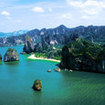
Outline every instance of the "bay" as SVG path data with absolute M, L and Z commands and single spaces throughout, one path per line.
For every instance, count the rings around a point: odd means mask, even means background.
M 23 46 L 14 46 L 13 48 L 17 50 L 19 54 L 20 60 L 19 62 L 12 62 L 6 63 L 2 62 L 0 65 L 0 105 L 105 105 L 105 74 L 94 73 L 84 72 L 75 71 L 71 72 L 67 71 L 55 72 L 54 69 L 55 68 L 57 63 L 55 62 L 40 60 L 30 60 L 26 58 L 30 55 L 21 55 L 20 53 L 22 50 Z M 32 87 L 33 83 L 35 79 L 40 79 L 42 82 L 42 91 L 38 92 L 33 90 Z M 5 53 L 8 48 L 9 47 L 0 47 L 0 53 L 1 53 L 3 57 Z M 53 70 L 49 73 L 46 71 L 49 69 Z

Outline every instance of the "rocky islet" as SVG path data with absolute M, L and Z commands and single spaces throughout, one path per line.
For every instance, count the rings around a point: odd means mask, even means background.
M 17 52 L 14 48 L 8 48 L 8 49 L 5 54 L 4 57 L 4 62 L 19 61 L 19 56 Z

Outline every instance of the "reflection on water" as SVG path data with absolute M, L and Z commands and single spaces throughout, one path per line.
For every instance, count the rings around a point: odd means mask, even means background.
M 11 62 L 4 62 L 4 64 L 9 65 L 13 65 L 11 66 L 15 65 L 18 65 L 19 63 L 19 61 L 15 61 Z
M 0 61 L 0 65 L 2 65 L 2 61 Z

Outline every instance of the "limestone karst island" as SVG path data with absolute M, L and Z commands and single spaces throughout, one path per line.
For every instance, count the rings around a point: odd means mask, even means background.
M 103 0 L 40 0 L 33 0 L 29 1 L 25 0 L 4 0 L 0 2 L 0 105 L 105 105 L 105 42 L 105 1 Z

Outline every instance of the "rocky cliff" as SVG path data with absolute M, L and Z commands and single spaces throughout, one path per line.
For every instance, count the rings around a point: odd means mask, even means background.
M 93 42 L 104 43 L 105 41 L 105 26 L 89 26 L 87 27 L 81 26 L 74 28 L 68 28 L 63 25 L 59 26 L 55 28 L 50 28 L 48 29 L 44 28 L 40 30 L 36 29 L 29 31 L 27 33 L 17 36 L 12 36 L 8 37 L 0 38 L 0 46 L 12 46 L 16 45 L 25 44 L 25 38 L 27 35 L 32 38 L 32 40 L 36 43 L 40 43 L 44 42 L 50 44 L 58 45 L 62 45 L 66 44 L 71 41 L 75 39 L 76 38 L 81 38 L 92 41 Z
M 80 71 L 84 71 L 97 72 L 101 72 L 105 73 L 105 47 L 91 42 L 85 41 L 80 39 L 76 39 L 78 40 L 72 42 L 66 46 L 64 48 L 63 46 L 62 53 L 62 59 L 60 65 L 59 63 L 59 67 L 63 69 L 66 69 L 71 70 L 69 69 Z
M 17 61 L 19 61 L 19 56 L 17 52 L 14 48 L 9 48 L 5 54 L 4 57 L 4 62 Z
M 26 36 L 26 41 L 24 46 L 23 51 L 24 52 L 28 54 L 34 52 L 34 45 L 31 38 L 28 36 Z

